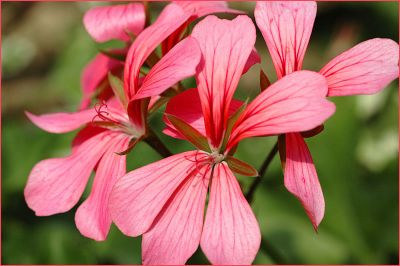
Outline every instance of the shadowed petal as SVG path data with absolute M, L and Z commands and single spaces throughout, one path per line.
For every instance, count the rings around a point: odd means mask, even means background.
M 221 163 L 216 165 L 213 173 L 210 196 L 201 241 L 201 247 L 205 254 L 212 264 L 229 264 L 233 265 L 246 264 L 251 264 L 257 253 L 260 245 L 261 237 L 259 226 L 250 206 L 246 200 L 234 175 L 225 163 Z
M 265 90 L 251 102 L 235 124 L 228 146 L 231 147 L 237 143 L 241 139 L 254 136 L 265 136 L 293 132 L 299 132 L 312 129 L 321 124 L 334 113 L 335 109 L 334 104 L 326 100 L 327 87 L 326 80 L 323 76 L 315 72 L 307 71 L 298 71 L 284 77 L 273 84 Z
M 108 72 L 120 67 L 124 66 L 117 60 L 111 58 L 100 53 L 86 66 L 83 72 L 81 79 L 81 84 L 82 88 L 83 96 L 80 107 L 80 110 L 85 109 L 89 106 L 92 95 L 96 92 L 96 90 L 100 84 L 107 76 Z
M 188 77 L 192 76 L 196 73 L 196 69 L 201 57 L 201 52 L 197 42 L 193 37 L 188 37 L 180 42 L 170 51 L 153 67 L 145 78 L 140 88 L 134 96 L 134 99 L 138 99 L 153 96 L 160 94 L 178 82 Z
M 383 89 L 392 81 L 398 77 L 399 73 L 399 45 L 392 40 L 376 38 L 361 43 L 331 60 L 320 72 L 327 78 L 328 84 L 328 96 L 341 96 L 359 94 L 373 94 Z
M 154 222 L 150 230 L 143 235 L 142 245 L 143 259 L 143 264 L 152 265 L 182 265 L 191 257 L 198 247 L 200 240 L 202 230 L 205 202 L 211 170 L 211 165 L 206 165 L 198 172 L 185 180 L 171 197 L 169 201 Z
M 301 201 L 315 229 L 316 230 L 324 215 L 325 204 L 323 195 L 315 167 L 313 163 L 311 155 L 300 133 L 290 133 L 285 135 L 286 153 L 286 161 L 284 175 L 284 183 L 286 188 Z
M 126 156 L 121 156 L 114 153 L 126 150 L 129 142 L 129 138 L 123 135 L 120 137 L 114 138 L 111 143 L 111 147 L 103 156 L 97 169 L 96 174 L 90 195 L 79 207 L 75 215 L 75 220 L 78 230 L 85 236 L 93 239 L 99 241 L 105 240 L 112 223 L 108 207 L 108 202 L 111 191 L 117 179 L 126 173 Z
M 198 161 L 207 156 L 204 153 L 196 151 L 188 151 L 190 152 L 181 153 L 148 165 L 130 172 L 118 180 L 112 192 L 110 199 L 110 209 L 112 218 L 114 222 L 123 233 L 129 236 L 137 236 L 146 232 L 150 227 L 156 217 L 162 209 L 175 190 L 198 166 Z
M 128 100 L 136 93 L 139 88 L 139 72 L 142 65 L 147 58 L 159 44 L 184 23 L 186 22 L 190 15 L 185 13 L 181 7 L 175 4 L 169 4 L 164 9 L 155 22 L 144 30 L 136 39 L 130 48 L 127 55 L 124 73 L 124 87 Z
M 261 59 L 256 49 L 254 48 L 253 48 L 250 54 L 248 59 L 247 60 L 243 70 L 243 74 L 245 74 L 253 65 L 258 64 L 261 62 Z
M 77 203 L 82 194 L 88 180 L 90 174 L 100 158 L 108 147 L 109 142 L 115 134 L 111 134 L 107 131 L 96 135 L 74 148 L 73 152 L 70 156 L 63 158 L 56 158 L 44 160 L 35 165 L 30 174 L 24 191 L 25 199 L 29 207 L 39 216 L 45 216 L 68 211 Z
M 230 103 L 244 68 L 254 45 L 256 36 L 255 28 L 250 18 L 246 16 L 239 16 L 231 21 L 220 19 L 214 16 L 208 16 L 196 25 L 191 35 L 198 40 L 204 59 L 199 65 L 199 72 L 196 77 L 204 116 L 207 135 L 210 141 L 211 146 L 217 147 L 221 144 L 229 113 L 229 109 Z
M 79 128 L 87 123 L 91 122 L 97 113 L 96 113 L 94 109 L 89 109 L 81 111 L 72 113 L 58 113 L 39 115 L 38 116 L 28 112 L 24 112 L 31 121 L 33 123 L 40 128 L 48 132 L 55 133 L 64 133 L 75 130 Z
M 301 69 L 303 60 L 312 30 L 316 14 L 317 6 L 314 1 L 258 1 L 254 13 L 257 24 L 265 40 L 272 58 L 277 73 L 278 79 L 293 72 Z
M 197 130 L 204 136 L 206 136 L 206 132 L 205 127 L 203 114 L 200 100 L 198 92 L 198 89 L 194 88 L 195 89 L 190 89 L 183 92 L 174 97 L 168 102 L 165 113 L 173 115 L 181 119 L 190 125 Z M 167 126 L 163 132 L 168 135 L 175 138 L 182 139 L 186 139 L 183 135 L 176 130 L 176 129 L 168 119 L 165 115 L 163 119 Z M 234 112 L 244 103 L 238 100 L 232 99 L 229 110 L 230 115 L 234 113 Z
M 129 40 L 128 32 L 138 35 L 143 30 L 145 23 L 145 14 L 144 5 L 137 3 L 107 6 L 102 6 L 93 8 L 86 13 L 83 20 L 86 29 L 93 39 L 99 42 L 104 42 L 113 39 L 119 39 L 125 41 Z

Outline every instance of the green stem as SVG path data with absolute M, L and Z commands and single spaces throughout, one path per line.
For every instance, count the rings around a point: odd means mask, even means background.
M 254 180 L 246 194 L 246 198 L 249 203 L 251 203 L 253 199 L 254 194 L 257 188 L 261 182 L 262 178 L 267 170 L 270 164 L 277 153 L 278 151 L 278 141 L 277 141 L 272 149 L 268 154 L 260 168 L 258 172 L 259 174 Z
M 152 129 L 149 129 L 148 135 L 144 138 L 144 141 L 148 144 L 157 152 L 163 157 L 165 158 L 173 155 L 169 150 L 163 143 L 155 133 Z

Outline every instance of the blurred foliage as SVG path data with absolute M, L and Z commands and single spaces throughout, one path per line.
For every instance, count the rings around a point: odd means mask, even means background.
M 125 237 L 114 225 L 106 242 L 95 242 L 80 235 L 74 224 L 74 209 L 66 213 L 47 217 L 36 217 L 24 202 L 23 189 L 31 168 L 42 159 L 68 154 L 74 133 L 59 135 L 45 133 L 28 122 L 23 112 L 28 110 L 34 113 L 75 110 L 80 99 L 80 74 L 83 67 L 96 53 L 96 45 L 86 33 L 81 22 L 82 15 L 89 7 L 101 3 L 67 3 L 34 2 L 30 3 L 2 3 L 2 75 L 2 249 L 2 263 L 10 264 L 140 264 L 140 238 Z M 314 158 L 326 200 L 325 218 L 316 234 L 299 202 L 284 189 L 279 160 L 275 158 L 255 196 L 254 208 L 263 236 L 262 245 L 254 264 L 283 263 L 294 264 L 398 264 L 398 160 L 397 139 L 398 80 L 378 95 L 334 98 L 338 111 L 326 124 L 323 133 L 307 141 Z M 304 65 L 305 69 L 318 70 L 334 56 L 361 41 L 375 37 L 387 37 L 398 41 L 398 4 L 394 2 L 375 3 L 371 2 L 356 3 L 318 2 L 318 13 Z M 237 156 L 255 166 L 260 166 L 264 158 L 275 142 L 275 137 L 244 140 L 238 149 Z M 160 156 L 144 143 L 140 143 L 128 157 L 128 170 L 159 160 Z M 256 66 L 241 80 L 237 96 L 241 98 L 254 97 L 258 91 L 258 75 L 260 66 Z M 257 48 L 263 59 L 261 66 L 271 79 L 275 79 L 273 67 L 262 37 L 258 35 Z M 160 134 L 162 139 L 171 150 L 178 152 L 191 149 L 189 144 Z M 159 132 L 163 128 L 160 111 L 151 119 L 152 126 Z M 252 17 L 253 3 L 235 3 L 229 5 L 247 11 Z M 207 264 L 206 258 L 199 250 L 188 263 Z M 252 179 L 239 176 L 243 189 L 247 189 Z M 164 4 L 152 3 L 157 11 Z

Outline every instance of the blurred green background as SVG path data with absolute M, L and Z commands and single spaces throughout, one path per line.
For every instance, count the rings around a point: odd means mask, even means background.
M 31 168 L 40 160 L 51 157 L 68 155 L 74 133 L 57 135 L 44 132 L 32 125 L 24 115 L 24 110 L 39 113 L 76 110 L 80 99 L 80 74 L 86 63 L 96 54 L 97 44 L 91 40 L 82 25 L 82 16 L 89 7 L 106 3 L 2 2 L 2 235 L 2 264 L 141 264 L 140 238 L 127 238 L 113 225 L 107 241 L 95 242 L 80 235 L 74 224 L 75 208 L 66 213 L 47 217 L 37 217 L 25 204 L 23 190 Z M 326 212 L 317 234 L 313 229 L 299 202 L 285 190 L 279 161 L 276 157 L 257 191 L 253 205 L 263 236 L 263 242 L 254 264 L 280 263 L 300 264 L 398 264 L 398 104 L 398 81 L 396 81 L 378 95 L 335 98 L 337 113 L 327 122 L 323 133 L 307 141 L 312 152 L 326 200 Z M 361 41 L 375 37 L 386 37 L 398 41 L 398 2 L 361 3 L 319 2 L 316 21 L 304 64 L 305 69 L 318 70 L 334 56 Z M 276 137 L 245 140 L 239 148 L 236 156 L 258 167 L 274 144 Z M 129 156 L 128 171 L 161 158 L 146 143 L 140 143 Z M 258 89 L 260 66 L 256 66 L 241 79 L 237 97 L 255 96 Z M 257 48 L 263 59 L 261 66 L 272 81 L 276 78 L 264 41 L 258 31 Z M 169 148 L 175 152 L 191 149 L 188 144 L 165 136 L 161 136 Z M 245 10 L 253 17 L 254 3 L 229 3 L 233 7 Z M 199 250 L 188 263 L 194 264 L 209 264 L 203 254 Z M 163 128 L 160 111 L 150 122 L 159 131 Z M 252 179 L 238 176 L 243 188 L 247 189 Z M 155 15 L 165 3 L 151 3 Z

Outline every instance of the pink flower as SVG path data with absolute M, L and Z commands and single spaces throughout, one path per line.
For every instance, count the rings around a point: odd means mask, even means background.
M 111 224 L 108 202 L 111 190 L 116 180 L 126 172 L 125 165 L 125 156 L 116 154 L 130 149 L 139 141 L 147 136 L 147 126 L 146 121 L 149 102 L 149 98 L 134 99 L 138 91 L 144 95 L 150 90 L 161 93 L 179 81 L 190 76 L 194 75 L 201 56 L 201 52 L 196 40 L 191 37 L 184 39 L 171 49 L 149 72 L 145 77 L 139 77 L 139 70 L 150 53 L 170 34 L 186 20 L 187 16 L 180 6 L 172 4 L 165 8 L 157 20 L 140 34 L 129 50 L 125 68 L 125 85 L 115 77 L 112 78 L 114 96 L 100 105 L 74 113 L 60 113 L 37 116 L 27 113 L 32 122 L 44 130 L 54 133 L 64 133 L 85 126 L 78 134 L 73 143 L 71 155 L 64 158 L 59 158 L 44 160 L 35 165 L 30 174 L 25 189 L 25 198 L 28 205 L 37 215 L 42 216 L 65 212 L 69 210 L 77 203 L 83 192 L 92 170 L 96 172 L 91 194 L 77 210 L 75 220 L 78 229 L 85 236 L 98 240 L 105 240 Z M 99 75 L 103 74 L 104 67 L 99 67 Z
M 143 5 L 139 3 L 133 3 L 131 4 L 95 7 L 86 12 L 83 21 L 85 27 L 87 31 L 94 40 L 98 42 L 103 42 L 115 39 L 125 42 L 127 48 L 132 43 L 129 35 L 136 36 L 144 29 L 145 23 L 145 10 Z M 96 97 L 100 100 L 107 100 L 112 94 L 111 87 L 103 88 L 103 93 L 96 96 L 99 86 L 102 84 L 106 85 L 108 72 L 116 73 L 123 69 L 123 62 L 105 55 L 100 52 L 85 68 L 82 74 L 81 81 L 83 96 L 80 106 L 80 110 L 86 109 L 90 105 L 92 98 Z M 127 49 L 111 51 L 114 53 L 122 57 L 126 56 Z
M 333 113 L 334 106 L 323 98 L 327 90 L 326 80 L 319 74 L 308 71 L 301 71 L 282 79 L 261 94 L 243 111 L 241 102 L 233 99 L 233 95 L 253 48 L 256 37 L 255 27 L 248 16 L 239 16 L 231 21 L 219 19 L 210 15 L 196 25 L 191 36 L 198 41 L 203 57 L 199 65 L 196 77 L 198 89 L 190 89 L 171 99 L 167 106 L 166 112 L 167 134 L 190 141 L 198 150 L 181 153 L 132 171 L 118 180 L 111 195 L 109 208 L 114 222 L 124 234 L 131 236 L 143 235 L 142 250 L 144 264 L 184 264 L 200 245 L 210 262 L 214 264 L 250 264 L 254 259 L 258 251 L 261 239 L 259 227 L 251 208 L 244 197 L 233 171 L 250 176 L 258 173 L 248 164 L 233 157 L 233 148 L 241 139 L 252 136 L 262 136 L 310 129 L 321 123 Z M 203 216 L 209 185 L 210 189 L 208 206 L 205 220 Z M 147 90 L 146 96 L 157 94 L 157 90 Z
M 370 94 L 379 92 L 398 76 L 399 45 L 392 40 L 375 38 L 361 43 L 331 60 L 320 72 L 326 79 L 329 86 L 325 96 L 340 96 L 360 94 Z M 304 56 L 312 30 L 317 8 L 316 3 L 312 1 L 291 2 L 281 1 L 267 1 L 265 2 L 258 2 L 255 11 L 255 18 L 258 26 L 261 31 L 269 50 L 279 79 L 295 71 L 301 70 Z M 286 188 L 300 200 L 312 222 L 315 230 L 323 218 L 325 205 L 323 196 L 311 155 L 300 133 L 294 130 L 290 133 L 285 135 L 286 153 L 286 162 L 284 172 L 284 181 Z

